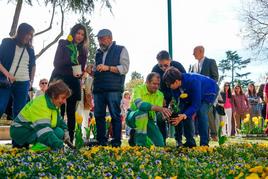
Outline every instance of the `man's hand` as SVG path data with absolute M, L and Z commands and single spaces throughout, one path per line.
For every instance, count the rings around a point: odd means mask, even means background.
M 152 111 L 161 112 L 164 118 L 169 118 L 170 117 L 172 113 L 170 109 L 158 106 L 152 106 L 151 109 Z
M 170 117 L 172 113 L 170 109 L 166 108 L 162 108 L 162 110 L 160 111 L 165 118 L 169 118 Z
M 96 70 L 100 72 L 109 71 L 109 66 L 102 64 L 101 64 L 97 66 L 96 69 Z
M 172 125 L 177 126 L 181 121 L 186 119 L 188 117 L 184 114 L 179 114 L 178 117 L 174 118 L 173 117 L 170 121 Z

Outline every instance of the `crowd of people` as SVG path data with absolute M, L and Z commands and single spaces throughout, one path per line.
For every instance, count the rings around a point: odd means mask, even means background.
M 112 32 L 108 29 L 101 29 L 96 36 L 99 43 L 99 49 L 95 52 L 95 64 L 87 64 L 89 40 L 86 28 L 81 23 L 73 26 L 67 38 L 59 41 L 54 60 L 54 67 L 50 79 L 41 79 L 39 83 L 40 88 L 33 97 L 29 97 L 28 93 L 32 86 L 34 79 L 36 66 L 35 61 L 35 56 L 32 44 L 34 28 L 25 22 L 19 25 L 16 37 L 3 39 L 0 48 L 0 116 L 6 112 L 8 104 L 13 108 L 11 116 L 13 120 L 10 130 L 13 147 L 24 147 L 28 148 L 30 144 L 48 146 L 54 149 L 62 148 L 65 143 L 73 143 L 75 131 L 75 115 L 78 108 L 83 108 L 83 128 L 88 126 L 88 118 L 94 116 L 96 121 L 97 141 L 96 145 L 120 147 L 122 139 L 122 129 L 125 129 L 130 145 L 148 146 L 165 146 L 167 137 L 175 137 L 178 147 L 196 147 L 195 135 L 200 135 L 200 146 L 208 146 L 210 140 L 217 141 L 217 127 L 220 120 L 224 121 L 223 134 L 228 136 L 235 135 L 241 128 L 241 123 L 248 112 L 251 117 L 258 116 L 263 116 L 263 120 L 267 118 L 267 111 L 266 107 L 268 90 L 268 84 L 260 86 L 258 92 L 252 83 L 248 85 L 248 89 L 245 94 L 240 84 L 235 85 L 233 91 L 229 82 L 224 83 L 223 89 L 219 89 L 218 82 L 219 76 L 216 61 L 205 56 L 205 50 L 203 46 L 196 46 L 193 50 L 193 55 L 197 61 L 190 69 L 188 74 L 180 62 L 172 60 L 168 52 L 164 50 L 160 51 L 156 57 L 157 63 L 148 75 L 144 84 L 138 85 L 130 92 L 124 91 L 125 77 L 129 70 L 130 60 L 126 47 L 117 44 L 113 39 Z M 107 137 L 106 120 L 107 111 L 111 118 L 111 140 Z M 169 136 L 168 131 L 172 126 L 176 127 L 174 136 Z M 222 106 L 224 114 L 218 113 L 217 106 Z M 182 135 L 186 136 L 186 142 L 182 143 Z M 87 131 L 83 130 L 83 137 Z

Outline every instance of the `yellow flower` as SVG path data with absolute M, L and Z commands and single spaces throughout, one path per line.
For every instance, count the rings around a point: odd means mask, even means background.
M 74 179 L 74 176 L 71 176 L 69 175 L 65 177 L 68 179 Z
M 188 94 L 186 93 L 182 93 L 180 96 L 181 99 L 187 98 L 188 96 Z
M 250 171 L 248 172 L 257 173 L 262 173 L 263 171 L 263 167 L 261 166 L 257 166 L 248 170 Z
M 265 119 L 265 122 L 268 123 L 268 119 Z
M 259 179 L 261 177 L 257 176 L 259 175 L 255 173 L 251 173 L 251 174 L 244 178 L 249 179 Z
M 246 118 L 250 118 L 250 114 L 246 114 Z
M 144 169 L 146 167 L 144 165 L 140 165 L 139 167 L 140 169 Z
M 90 120 L 90 125 L 96 125 L 96 121 L 94 117 Z
M 76 123 L 80 125 L 82 124 L 83 118 L 81 115 L 76 112 L 75 115 Z
M 162 177 L 158 176 L 156 176 L 155 179 L 162 179 Z
M 244 173 L 242 172 L 241 171 L 239 175 L 234 178 L 237 179 L 238 179 L 244 176 Z
M 243 122 L 246 123 L 250 122 L 249 121 L 249 118 L 245 117 L 247 118 L 244 118 Z
M 111 116 L 107 116 L 105 117 L 106 121 L 107 122 L 111 122 Z
M 223 127 L 225 123 L 223 122 L 225 121 L 221 121 L 220 124 L 221 127 Z
M 71 42 L 73 41 L 73 39 L 72 35 L 68 35 L 67 38 L 68 41 Z
M 258 117 L 253 117 L 252 120 L 254 123 L 258 122 Z
M 151 152 L 153 150 L 155 150 L 155 146 L 153 145 L 151 146 L 150 147 Z

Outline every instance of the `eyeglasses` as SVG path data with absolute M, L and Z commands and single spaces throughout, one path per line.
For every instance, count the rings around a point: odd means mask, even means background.
M 48 84 L 48 82 L 41 82 L 42 85 L 44 85 Z
M 167 68 L 171 65 L 168 64 L 162 64 L 164 65 L 160 64 L 159 63 L 159 67 L 162 68 L 164 67 Z

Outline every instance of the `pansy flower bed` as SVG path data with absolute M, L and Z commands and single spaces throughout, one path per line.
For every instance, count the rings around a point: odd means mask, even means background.
M 149 148 L 124 146 L 120 148 L 104 147 L 83 148 L 79 151 L 66 149 L 65 151 L 53 151 L 38 153 L 33 152 L 23 149 L 19 150 L 4 146 L 0 147 L 0 178 L 175 178 L 179 177 L 188 178 L 246 178 L 247 176 L 264 178 L 268 176 L 268 144 L 255 144 L 245 143 L 243 144 L 233 144 L 223 145 L 219 147 L 198 147 L 191 149 L 182 148 L 178 149 L 174 147 L 159 148 L 153 147 Z

